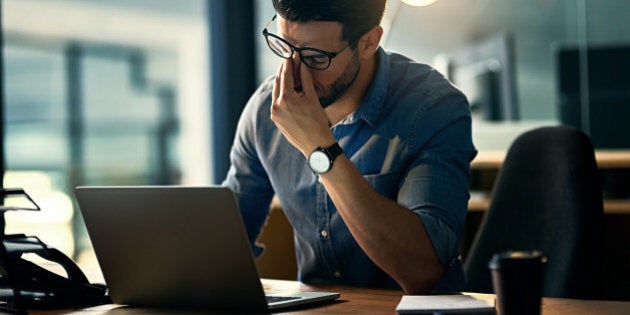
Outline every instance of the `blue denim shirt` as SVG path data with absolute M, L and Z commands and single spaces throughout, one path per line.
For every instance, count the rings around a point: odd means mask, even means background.
M 455 88 L 439 73 L 427 65 L 417 63 L 403 56 L 379 49 L 375 76 L 360 105 L 355 111 L 330 129 L 346 155 L 370 184 L 381 194 L 416 213 L 422 222 L 443 265 L 447 271 L 435 288 L 442 290 L 461 290 L 464 286 L 464 278 L 459 256 L 459 245 L 467 209 L 470 162 L 476 154 L 471 137 L 471 120 L 468 102 L 462 93 Z M 357 286 L 399 288 L 395 281 L 371 261 L 354 239 L 324 188 L 307 165 L 305 157 L 288 142 L 270 119 L 270 106 L 274 79 L 269 77 L 253 94 L 242 114 L 230 156 L 231 167 L 223 184 L 234 191 L 241 209 L 249 239 L 257 256 L 262 250 L 254 245 L 268 213 L 271 199 L 276 194 L 294 230 L 299 280 L 306 282 L 324 282 Z

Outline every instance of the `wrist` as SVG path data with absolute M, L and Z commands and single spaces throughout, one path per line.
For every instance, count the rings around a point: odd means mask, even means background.
M 318 147 L 315 149 L 308 155 L 307 160 L 308 165 L 315 174 L 323 174 L 328 172 L 333 166 L 334 162 L 338 156 L 344 152 L 336 141 L 333 144 L 325 147 Z
M 303 150 L 301 150 L 303 154 L 306 158 L 315 150 L 319 148 L 327 148 L 337 143 L 337 140 L 330 134 L 329 136 L 315 137 L 310 138 L 309 141 L 310 140 L 308 144 L 304 146 L 306 148 Z

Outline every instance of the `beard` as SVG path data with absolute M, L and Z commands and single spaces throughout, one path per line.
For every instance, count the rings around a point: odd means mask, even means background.
M 351 60 L 342 75 L 328 87 L 324 88 L 318 85 L 315 87 L 318 94 L 320 103 L 323 109 L 327 107 L 339 99 L 343 95 L 344 95 L 349 88 L 354 82 L 358 76 L 360 68 L 360 63 L 356 51 L 353 55 Z

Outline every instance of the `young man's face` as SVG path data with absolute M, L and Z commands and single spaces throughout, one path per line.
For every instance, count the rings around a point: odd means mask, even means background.
M 277 16 L 278 36 L 295 46 L 301 48 L 313 48 L 328 52 L 339 52 L 331 61 L 329 67 L 323 70 L 318 70 L 305 67 L 300 67 L 302 62 L 297 52 L 293 53 L 294 79 L 297 89 L 301 88 L 300 69 L 307 69 L 311 74 L 315 90 L 319 97 L 322 106 L 326 107 L 334 102 L 342 96 L 354 82 L 359 72 L 360 66 L 359 57 L 356 51 L 348 47 L 348 42 L 342 40 L 342 26 L 339 22 L 316 21 L 301 23 L 291 22 Z

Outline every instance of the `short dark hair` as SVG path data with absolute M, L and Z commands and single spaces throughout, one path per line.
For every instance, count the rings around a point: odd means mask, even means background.
M 342 34 L 342 39 L 348 41 L 351 48 L 355 48 L 360 38 L 375 26 L 379 25 L 384 13 L 386 0 L 273 0 L 273 4 L 274 8 L 279 15 L 292 22 L 329 21 L 338 22 L 343 25 Z

